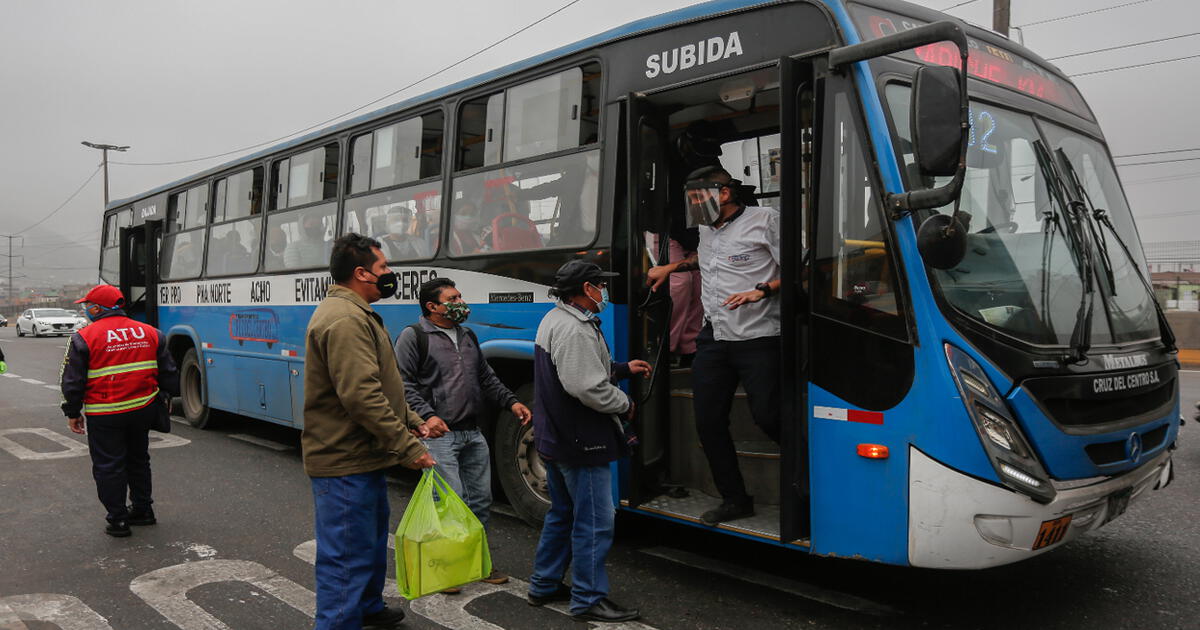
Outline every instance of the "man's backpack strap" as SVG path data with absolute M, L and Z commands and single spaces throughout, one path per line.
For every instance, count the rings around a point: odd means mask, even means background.
M 417 366 L 418 372 L 424 364 L 428 356 L 429 341 L 427 332 L 421 328 L 419 324 L 410 324 L 407 328 L 412 329 L 416 336 L 418 355 L 418 361 Z

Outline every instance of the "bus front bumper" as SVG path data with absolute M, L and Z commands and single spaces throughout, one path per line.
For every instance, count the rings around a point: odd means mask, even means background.
M 947 467 L 914 448 L 910 448 L 909 477 L 909 561 L 912 566 L 933 568 L 972 569 L 1002 565 L 1029 558 L 1059 546 L 1120 516 L 1132 502 L 1169 483 L 1172 477 L 1172 462 L 1169 448 L 1138 468 L 1113 478 L 1087 486 L 1059 491 L 1051 504 L 1039 504 L 1024 495 L 974 478 Z

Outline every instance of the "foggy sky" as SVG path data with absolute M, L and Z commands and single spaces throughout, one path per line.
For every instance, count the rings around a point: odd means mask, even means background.
M 133 146 L 127 154 L 109 154 L 112 161 L 162 162 L 220 153 L 277 138 L 357 107 L 462 58 L 566 4 L 567 0 L 405 2 L 372 0 L 339 3 L 311 0 L 103 0 L 3 0 L 0 27 L 0 174 L 0 234 L 20 232 L 61 204 L 99 166 L 100 152 L 80 146 L 82 140 Z M 1076 83 L 1098 116 L 1114 155 L 1200 147 L 1200 128 L 1192 124 L 1200 74 L 1200 59 L 1077 78 Z M 370 111 L 640 18 L 692 4 L 689 0 L 583 0 L 493 50 L 359 113 Z M 1025 45 L 1046 58 L 1192 32 L 1199 10 L 1191 0 L 1155 0 L 1134 6 L 1023 28 Z M 95 281 L 103 188 L 98 174 L 71 203 L 42 225 L 25 233 L 21 285 Z M 1120 169 L 1144 242 L 1200 239 L 1197 216 L 1153 219 L 1152 215 L 1193 210 L 1191 190 L 1200 179 L 1200 160 Z M 1200 36 L 1053 62 L 1070 74 L 1196 54 Z M 128 197 L 238 157 L 232 156 L 170 167 L 110 165 L 110 198 Z M 1020 25 L 1120 4 L 1130 0 L 1012 0 L 1012 24 Z M 991 26 L 991 0 L 980 0 L 951 12 L 976 24 Z M 919 4 L 942 10 L 957 0 L 922 0 Z M 1147 160 L 1200 156 L 1199 152 L 1137 158 Z M 7 274 L 7 259 L 0 257 L 0 275 Z M 0 238 L 0 254 L 7 254 L 7 241 Z

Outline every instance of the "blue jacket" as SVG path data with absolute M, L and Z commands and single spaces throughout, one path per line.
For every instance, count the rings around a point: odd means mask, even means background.
M 608 347 L 597 321 L 588 313 L 572 305 L 561 302 L 542 319 L 537 332 L 534 362 L 534 399 L 533 418 L 536 448 L 544 458 L 569 465 L 588 466 L 603 465 L 629 454 L 629 449 L 619 416 L 628 413 L 633 405 L 631 399 L 613 383 L 630 375 L 628 363 L 612 363 Z

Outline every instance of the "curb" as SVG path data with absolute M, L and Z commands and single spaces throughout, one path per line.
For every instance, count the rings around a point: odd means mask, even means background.
M 1200 369 L 1200 349 L 1180 349 L 1178 352 L 1178 360 L 1183 369 Z

